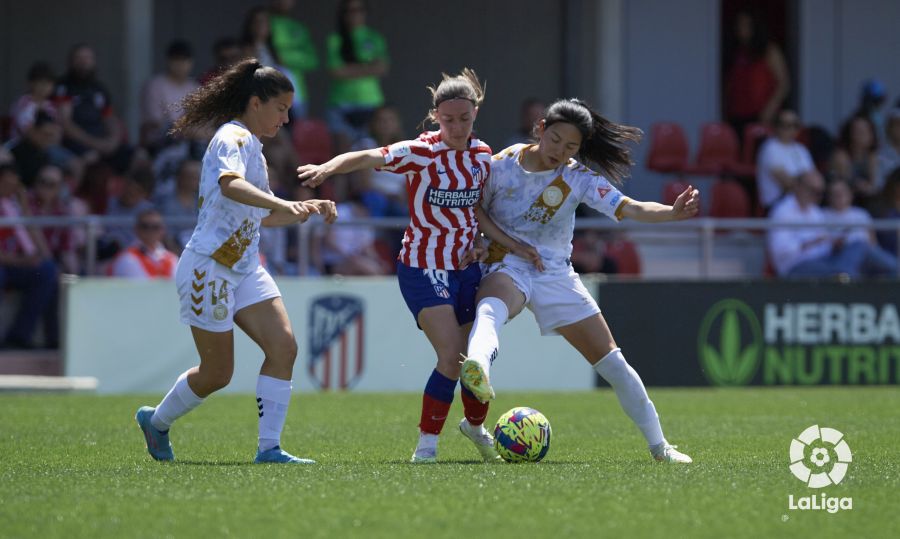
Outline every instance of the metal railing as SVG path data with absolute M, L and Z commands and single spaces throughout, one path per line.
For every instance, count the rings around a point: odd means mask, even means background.
M 685 244 L 696 243 L 700 252 L 699 269 L 701 278 L 710 278 L 716 240 L 722 232 L 764 233 L 772 229 L 795 228 L 830 228 L 844 230 L 851 228 L 861 228 L 882 231 L 895 231 L 900 245 L 900 220 L 877 219 L 868 224 L 824 223 L 820 224 L 800 223 L 775 223 L 763 218 L 713 218 L 703 217 L 683 221 L 651 224 L 628 221 L 616 223 L 604 218 L 576 218 L 576 230 L 590 229 L 605 231 L 632 232 L 643 241 L 653 241 L 660 238 L 668 244 L 674 239 Z M 0 228 L 21 225 L 40 228 L 51 227 L 81 228 L 84 232 L 85 242 L 85 272 L 89 275 L 96 275 L 97 261 L 97 241 L 102 235 L 104 230 L 111 227 L 134 227 L 135 218 L 130 217 L 88 215 L 80 217 L 39 216 L 18 218 L 0 217 Z M 298 268 L 301 275 L 306 274 L 306 270 L 310 265 L 310 249 L 318 228 L 330 226 L 363 226 L 389 230 L 404 229 L 409 223 L 409 219 L 405 217 L 343 220 L 330 225 L 315 221 L 297 225 L 298 247 Z M 191 227 L 197 222 L 195 217 L 163 217 L 169 227 Z

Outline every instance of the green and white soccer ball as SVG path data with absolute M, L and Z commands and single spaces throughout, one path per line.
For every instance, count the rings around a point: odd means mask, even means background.
M 545 457 L 550 447 L 551 427 L 546 417 L 537 410 L 526 407 L 516 407 L 503 414 L 499 419 L 494 429 L 495 448 L 500 456 L 506 461 L 511 463 L 524 462 L 537 462 Z

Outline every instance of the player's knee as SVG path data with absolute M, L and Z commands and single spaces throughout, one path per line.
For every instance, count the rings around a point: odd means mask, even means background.
M 213 369 L 205 373 L 206 375 L 203 380 L 208 391 L 211 392 L 217 391 L 227 386 L 231 381 L 233 373 L 233 368 L 223 367 L 219 368 Z

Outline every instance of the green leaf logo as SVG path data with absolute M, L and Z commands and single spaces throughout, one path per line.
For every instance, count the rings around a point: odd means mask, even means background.
M 762 335 L 758 319 L 751 309 L 742 301 L 734 299 L 725 299 L 715 304 L 704 317 L 698 337 L 698 350 L 702 371 L 713 385 L 732 386 L 747 385 L 755 374 L 760 364 L 762 342 Z

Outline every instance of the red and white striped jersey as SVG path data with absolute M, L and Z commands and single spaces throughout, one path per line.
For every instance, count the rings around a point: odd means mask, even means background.
M 492 150 L 480 140 L 471 137 L 468 149 L 461 151 L 451 149 L 441 139 L 440 132 L 425 132 L 415 140 L 403 141 L 381 148 L 386 163 L 379 169 L 406 175 L 410 220 L 405 232 L 399 257 L 400 261 L 411 267 L 450 270 L 459 268 L 460 259 L 472 246 L 477 230 L 474 207 L 480 201 L 483 185 L 490 173 Z

